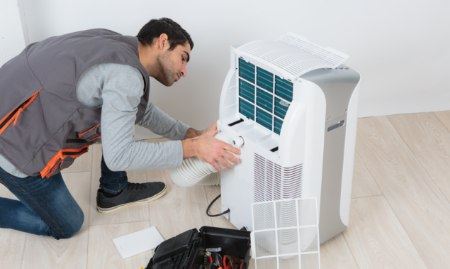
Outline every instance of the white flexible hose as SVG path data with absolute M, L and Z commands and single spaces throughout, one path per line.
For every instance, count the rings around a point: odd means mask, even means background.
M 173 182 L 177 185 L 181 187 L 187 187 L 192 186 L 197 184 L 208 185 L 218 185 L 220 180 L 219 175 L 213 166 L 206 162 L 194 157 L 195 158 L 188 158 L 183 160 L 182 165 L 178 167 L 171 170 L 170 173 Z M 227 143 L 232 143 L 239 147 L 243 146 L 241 144 L 237 145 L 236 144 L 235 140 L 226 138 L 223 133 L 219 132 L 215 137 L 216 138 L 223 141 Z
M 203 180 L 207 176 L 213 173 L 217 172 L 213 166 L 208 163 L 201 160 L 197 158 L 188 158 L 183 161 L 181 166 L 177 168 L 171 170 L 170 173 L 172 180 L 175 184 L 181 187 L 187 187 L 195 185 Z

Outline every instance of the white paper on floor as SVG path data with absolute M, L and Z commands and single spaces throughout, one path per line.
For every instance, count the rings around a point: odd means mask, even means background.
M 113 241 L 120 254 L 124 259 L 155 248 L 164 240 L 162 236 L 154 226 L 150 227 L 127 235 L 124 235 L 113 239 Z

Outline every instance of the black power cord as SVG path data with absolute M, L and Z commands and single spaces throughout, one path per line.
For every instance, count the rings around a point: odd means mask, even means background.
M 215 214 L 211 214 L 209 213 L 210 209 L 215 202 L 221 197 L 221 194 L 218 195 L 218 196 L 214 198 L 208 206 L 206 210 L 206 212 L 207 216 L 212 217 L 216 217 L 226 214 L 230 212 L 230 209 L 228 209 L 224 211 L 221 213 Z

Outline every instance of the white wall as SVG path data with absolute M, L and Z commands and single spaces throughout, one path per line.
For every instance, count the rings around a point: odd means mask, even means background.
M 21 19 L 18 5 L 16 0 L 2 0 L 0 3 L 0 66 L 24 49 L 25 43 L 22 27 Z
M 192 34 L 195 44 L 187 77 L 171 88 L 166 88 L 154 82 L 152 89 L 152 100 L 174 116 L 198 128 L 203 127 L 218 118 L 218 104 L 220 91 L 229 63 L 229 46 L 236 46 L 255 39 L 272 39 L 288 31 L 303 35 L 320 44 L 336 48 L 350 55 L 349 65 L 361 73 L 363 78 L 360 97 L 360 116 L 443 110 L 450 109 L 450 84 L 447 79 L 450 68 L 450 2 L 446 0 L 403 0 L 391 1 L 385 0 L 373 1 L 343 0 L 337 1 L 315 0 L 268 1 L 256 0 L 245 1 L 231 0 L 213 1 L 209 0 L 189 1 L 174 0 L 168 1 L 131 0 L 124 1 L 96 0 L 63 1 L 59 0 L 22 0 L 27 32 L 32 42 L 49 36 L 94 27 L 104 27 L 126 34 L 135 35 L 141 26 L 150 19 L 164 16 L 173 18 Z

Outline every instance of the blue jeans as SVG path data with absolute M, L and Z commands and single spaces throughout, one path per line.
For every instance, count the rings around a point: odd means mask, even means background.
M 41 235 L 51 236 L 57 239 L 64 238 L 69 238 L 79 231 L 84 221 L 84 215 L 81 209 L 68 190 L 60 173 L 56 174 L 48 179 L 43 179 L 39 176 L 31 176 L 24 178 L 19 178 L 12 175 L 0 168 L 0 182 L 8 188 L 19 200 L 16 200 L 0 197 L 0 228 L 8 228 L 34 234 Z M 118 193 L 127 186 L 127 177 L 126 172 L 122 171 L 116 172 L 109 170 L 102 157 L 101 169 L 100 188 L 104 191 L 113 194 Z

